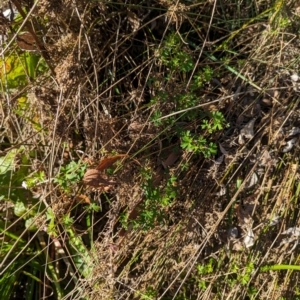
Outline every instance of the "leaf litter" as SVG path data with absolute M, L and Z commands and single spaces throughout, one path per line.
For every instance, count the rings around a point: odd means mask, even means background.
M 88 169 L 84 175 L 83 179 L 82 179 L 85 184 L 86 185 L 91 187 L 98 188 L 104 191 L 108 191 L 111 187 L 115 185 L 117 183 L 114 181 L 109 181 L 104 173 L 107 169 L 111 167 L 114 163 L 123 158 L 127 157 L 127 155 L 119 154 L 120 155 L 110 156 L 106 157 L 101 160 L 98 166 L 94 169 Z
M 238 75 L 247 76 L 237 82 L 236 73 L 213 74 L 217 86 L 208 81 L 203 92 L 198 86 L 196 97 L 201 105 L 215 100 L 215 108 L 223 113 L 231 127 L 206 138 L 219 144 L 220 153 L 206 160 L 199 154 L 171 151 L 181 146 L 175 129 L 167 123 L 151 127 L 149 120 L 155 111 L 167 115 L 181 109 L 176 97 L 187 94 L 186 73 L 177 75 L 170 65 L 164 66 L 161 59 L 144 69 L 141 53 L 145 53 L 150 64 L 162 53 L 151 52 L 154 47 L 164 49 L 165 37 L 169 38 L 168 53 L 189 53 L 195 63 L 198 58 L 187 43 L 181 29 L 189 26 L 190 10 L 197 15 L 192 6 L 170 5 L 165 0 L 155 4 L 168 13 L 166 18 L 178 28 L 175 36 L 167 37 L 170 29 L 158 9 L 149 4 L 147 8 L 134 5 L 124 12 L 124 6 L 117 14 L 111 13 L 117 4 L 86 2 L 63 6 L 53 1 L 43 0 L 38 3 L 37 12 L 47 12 L 48 21 L 53 25 L 44 36 L 55 71 L 51 81 L 43 80 L 42 88 L 37 95 L 40 110 L 37 115 L 43 121 L 43 131 L 36 137 L 32 137 L 32 128 L 19 117 L 4 126 L 5 137 L 15 146 L 26 136 L 31 146 L 26 150 L 31 151 L 35 144 L 40 165 L 52 174 L 52 167 L 69 161 L 58 140 L 66 144 L 71 140 L 75 151 L 84 150 L 94 158 L 100 150 L 137 155 L 139 162 L 138 167 L 130 163 L 124 164 L 116 176 L 108 176 L 106 171 L 127 155 L 109 156 L 100 160 L 99 164 L 88 169 L 82 181 L 93 190 L 79 196 L 85 203 L 94 198 L 101 207 L 101 212 L 93 214 L 92 232 L 96 238 L 86 244 L 91 248 L 90 255 L 95 255 L 95 271 L 92 275 L 98 283 L 85 281 L 88 293 L 99 288 L 101 295 L 88 295 L 97 299 L 138 297 L 152 291 L 158 293 L 152 298 L 160 298 L 164 292 L 167 298 L 183 297 L 212 299 L 218 297 L 238 299 L 248 294 L 250 286 L 257 290 L 256 298 L 264 299 L 264 295 L 279 296 L 280 290 L 270 290 L 259 272 L 245 284 L 232 284 L 230 291 L 223 275 L 227 271 L 238 279 L 239 274 L 232 271 L 231 262 L 239 263 L 238 268 L 243 270 L 253 253 L 260 253 L 264 263 L 277 261 L 276 250 L 272 244 L 281 224 L 296 222 L 297 197 L 293 197 L 296 190 L 297 176 L 289 178 L 286 165 L 297 162 L 297 156 L 291 151 L 297 142 L 298 130 L 294 129 L 287 136 L 292 139 L 282 148 L 283 139 L 273 136 L 284 121 L 289 128 L 298 128 L 297 106 L 292 107 L 298 88 L 298 75 L 281 72 L 288 68 L 284 61 L 293 62 L 294 56 L 290 54 L 300 52 L 295 42 L 290 39 L 282 49 L 282 39 L 267 33 L 254 35 L 253 42 L 243 40 L 251 28 L 244 28 L 231 40 L 245 47 L 245 55 L 250 54 L 251 60 Z M 134 221 L 139 212 L 138 205 L 146 200 L 140 187 L 145 183 L 141 177 L 142 167 L 151 171 L 154 188 L 162 189 L 170 172 L 178 178 L 178 196 L 169 209 L 165 208 L 168 216 L 162 225 L 157 224 L 148 232 L 122 228 L 121 218 L 127 215 Z M 58 193 L 49 180 L 42 185 L 44 195 L 52 195 L 42 200 L 49 205 L 63 205 L 70 203 L 70 197 Z M 207 288 L 204 292 L 194 282 L 199 282 L 198 268 L 205 266 L 212 257 L 216 257 L 218 268 L 212 270 L 212 280 L 204 282 Z M 200 121 L 187 119 L 181 129 L 193 130 L 196 136 L 202 134 Z M 214 58 L 216 66 L 224 66 L 224 62 L 211 55 L 209 60 L 203 57 L 194 71 L 201 72 Z M 222 254 L 227 246 L 226 238 L 241 242 L 232 252 L 228 251 L 223 262 Z M 272 63 L 265 67 L 271 53 L 260 49 L 269 49 L 271 44 L 280 50 Z M 90 230 L 80 223 L 81 216 L 76 215 L 74 225 L 81 234 Z M 221 215 L 232 198 L 236 203 L 232 212 Z M 285 235 L 298 240 L 297 230 L 288 229 Z M 234 200 L 238 179 L 245 183 Z M 149 102 L 162 96 L 169 101 L 159 101 L 152 108 Z M 173 49 L 172 44 L 178 35 L 181 47 Z M 123 229 L 126 237 L 121 244 L 116 244 Z M 213 177 L 208 171 L 212 165 L 217 165 Z M 67 211 L 62 208 L 56 217 L 60 219 Z M 236 127 L 248 122 L 236 135 Z M 281 282 L 282 276 L 273 274 L 277 282 Z M 273 213 L 282 216 L 268 221 Z M 207 48 L 204 44 L 204 52 L 215 55 Z M 184 108 L 195 105 L 186 102 Z M 162 148 L 157 147 L 157 135 Z M 22 133 L 16 138 L 16 129 Z M 177 274 L 186 274 L 186 280 Z M 135 97 L 137 88 L 142 91 Z M 100 20 L 93 23 L 89 18 Z M 64 239 L 59 242 L 64 248 Z M 215 31 L 217 37 L 223 33 Z M 87 35 L 83 39 L 79 32 Z M 163 152 L 162 158 L 156 154 Z M 84 32 L 87 23 L 89 30 Z M 292 273 L 290 283 L 295 277 Z M 213 40 L 209 43 L 220 43 Z

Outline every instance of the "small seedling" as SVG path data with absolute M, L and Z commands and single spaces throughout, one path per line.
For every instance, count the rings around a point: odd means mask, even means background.
M 177 179 L 175 176 L 171 176 L 168 180 L 165 188 L 161 189 L 153 185 L 152 172 L 149 168 L 148 170 L 143 170 L 142 174 L 145 180 L 142 186 L 144 193 L 145 200 L 144 200 L 140 210 L 138 218 L 133 222 L 133 227 L 136 229 L 141 229 L 146 231 L 154 227 L 155 225 L 163 223 L 166 220 L 165 209 L 171 205 L 177 194 L 176 189 L 176 183 Z M 121 222 L 124 228 L 128 228 L 128 214 L 124 212 L 121 218 Z
M 71 192 L 72 188 L 73 185 L 78 183 L 83 177 L 87 166 L 84 164 L 79 164 L 78 162 L 72 161 L 70 163 L 65 166 L 61 167 L 60 170 L 59 174 L 54 178 L 54 182 L 58 184 L 65 192 Z
M 181 140 L 181 145 L 182 149 L 186 150 L 186 151 L 195 153 L 196 154 L 202 153 L 203 154 L 205 158 L 207 158 L 217 153 L 217 145 L 211 142 L 207 142 L 207 140 L 202 136 L 201 135 L 197 137 L 192 135 L 190 131 L 186 131 L 182 133 Z

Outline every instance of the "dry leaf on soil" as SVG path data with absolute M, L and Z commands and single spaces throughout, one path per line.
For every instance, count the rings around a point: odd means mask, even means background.
M 85 195 L 81 194 L 77 196 L 76 195 L 76 200 L 81 203 L 85 203 L 89 204 L 91 203 L 90 199 Z
M 110 156 L 102 159 L 96 169 L 88 169 L 84 175 L 83 180 L 83 181 L 87 186 L 96 187 L 100 187 L 105 190 L 109 189 L 109 187 L 115 184 L 116 184 L 116 182 L 107 180 L 105 177 L 105 174 L 103 174 L 103 170 L 104 171 L 110 167 L 118 160 L 127 156 L 127 155 L 124 154 L 120 155 Z
M 224 155 L 221 155 L 221 156 L 217 158 L 217 159 L 213 162 L 217 165 L 223 164 L 222 163 L 224 159 Z
M 219 147 L 222 154 L 224 155 L 228 155 L 229 154 L 228 151 L 224 150 L 226 149 L 220 144 L 222 143 L 219 143 Z
M 294 138 L 290 140 L 285 144 L 287 145 L 283 148 L 282 152 L 283 152 L 285 153 L 290 151 L 296 143 L 297 142 L 297 138 Z
M 220 187 L 220 191 L 216 193 L 215 194 L 215 195 L 220 196 L 222 196 L 226 194 L 226 186 L 223 184 L 221 184 Z
M 250 138 L 251 140 L 254 136 L 254 124 L 256 120 L 256 118 L 255 118 L 250 121 L 241 129 L 238 142 L 242 145 L 243 144 L 245 143 L 244 137 L 249 140 Z
M 249 228 L 247 232 L 246 236 L 245 236 L 243 241 L 247 249 L 248 248 L 253 246 L 255 241 L 254 238 L 254 234 L 252 228 Z
M 290 76 L 291 80 L 295 82 L 296 82 L 300 79 L 299 78 L 298 74 L 294 73 L 294 74 Z
M 229 229 L 227 233 L 228 238 L 231 239 L 237 239 L 239 236 L 239 231 L 237 227 L 233 227 L 229 228 Z
M 271 222 L 267 225 L 271 226 L 274 226 L 278 224 L 280 222 L 281 218 L 280 216 L 275 214 L 275 215 L 271 217 L 273 218 L 270 218 L 269 222 Z
M 293 127 L 289 132 L 288 137 L 290 137 L 296 135 L 300 133 L 300 128 L 298 127 Z
M 300 235 L 300 227 L 291 227 L 281 233 L 283 235 L 288 235 L 296 237 L 299 237 Z
M 18 45 L 22 50 L 33 51 L 37 51 L 38 49 L 36 45 L 36 42 L 34 36 L 29 32 L 26 32 L 18 34 L 16 38 L 16 42 Z
M 250 188 L 254 186 L 258 181 L 258 177 L 256 173 L 254 171 L 253 173 L 246 183 L 245 186 L 246 188 Z
M 167 158 L 166 160 L 162 161 L 162 164 L 165 169 L 166 169 L 170 166 L 174 164 L 180 156 L 180 154 L 175 152 L 171 152 Z
M 116 161 L 127 156 L 126 154 L 119 154 L 121 155 L 110 156 L 102 159 L 96 169 L 100 171 L 101 172 L 107 169 L 113 165 Z
M 98 187 L 102 185 L 103 186 L 107 186 L 115 184 L 117 182 L 109 181 L 103 178 L 103 176 L 99 170 L 95 169 L 88 169 L 85 174 L 83 178 L 83 181 L 86 185 L 94 187 Z

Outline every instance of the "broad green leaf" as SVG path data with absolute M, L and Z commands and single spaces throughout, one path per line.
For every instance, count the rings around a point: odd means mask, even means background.
M 70 250 L 72 253 L 72 257 L 75 264 L 80 274 L 86 278 L 91 274 L 93 269 L 92 266 L 92 260 L 89 253 L 84 244 L 81 237 L 80 236 L 75 234 L 75 232 L 71 229 L 68 230 L 69 236 L 69 242 L 71 246 Z
M 0 78 L 3 87 L 7 87 L 11 89 L 26 85 L 29 82 L 30 78 L 35 78 L 35 71 L 39 60 L 39 56 L 35 54 L 27 52 L 25 52 L 20 55 L 11 54 L 11 55 L 0 61 Z
M 25 228 L 26 228 L 30 231 L 37 231 L 38 229 L 38 228 L 34 222 L 34 218 L 33 217 L 28 219 L 25 222 Z
M 21 201 L 17 201 L 15 204 L 14 208 L 14 212 L 16 216 L 20 217 L 25 214 L 27 210 L 23 202 Z
M 14 166 L 14 160 L 18 152 L 19 152 L 18 149 L 12 149 L 12 150 L 8 152 L 5 156 L 0 157 L 0 174 L 4 174 L 11 170 L 13 170 Z

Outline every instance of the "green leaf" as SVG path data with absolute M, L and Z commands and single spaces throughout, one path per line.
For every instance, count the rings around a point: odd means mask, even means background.
M 27 210 L 23 202 L 21 201 L 17 201 L 15 204 L 14 208 L 14 212 L 16 216 L 20 217 L 24 215 L 25 214 Z
M 25 222 L 25 228 L 26 228 L 30 231 L 37 231 L 38 229 L 38 228 L 34 222 L 34 218 L 33 217 L 28 219 Z
M 35 78 L 35 73 L 37 65 L 39 60 L 39 56 L 33 53 L 25 52 L 20 55 L 12 54 L 4 58 L 0 63 L 0 78 L 3 87 L 7 87 L 11 89 L 20 87 L 25 85 L 29 82 L 30 78 L 27 77 Z
M 12 150 L 8 152 L 5 156 L 1 157 L 0 158 L 0 174 L 4 174 L 9 171 L 14 169 L 14 161 L 16 156 L 19 151 L 18 149 L 12 149 Z

